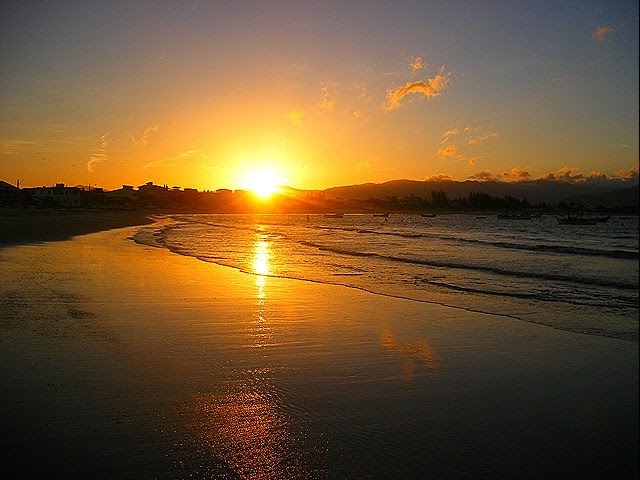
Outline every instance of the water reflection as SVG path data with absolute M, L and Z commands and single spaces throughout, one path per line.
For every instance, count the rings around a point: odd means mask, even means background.
M 270 251 L 269 242 L 265 240 L 266 236 L 261 234 L 254 245 L 253 260 L 252 264 L 254 273 L 256 273 L 256 285 L 257 289 L 256 296 L 257 300 L 256 305 L 258 309 L 255 315 L 255 320 L 249 328 L 248 332 L 250 343 L 249 348 L 264 348 L 274 345 L 272 335 L 271 326 L 267 320 L 266 305 L 266 293 L 267 279 L 270 272 L 269 265 Z
M 262 275 L 270 275 L 269 266 L 269 260 L 270 254 L 269 243 L 265 240 L 266 236 L 260 234 L 259 239 L 256 243 L 254 248 L 253 261 L 253 270 L 255 274 Z
M 256 275 L 255 284 L 254 310 L 247 318 L 246 324 L 236 326 L 246 334 L 245 349 L 240 361 L 231 366 L 225 380 L 216 386 L 213 392 L 202 393 L 195 396 L 195 418 L 201 441 L 223 464 L 219 470 L 210 472 L 212 478 L 233 478 L 263 480 L 296 478 L 309 479 L 322 477 L 318 470 L 309 470 L 305 463 L 300 432 L 296 434 L 283 405 L 282 391 L 276 379 L 286 373 L 286 366 L 274 359 L 273 347 L 277 345 L 274 340 L 273 323 L 269 309 L 267 286 L 269 271 L 270 245 L 265 235 L 260 234 L 254 244 L 252 267 Z
M 412 382 L 415 378 L 417 369 L 421 366 L 430 369 L 436 369 L 439 361 L 433 348 L 427 341 L 423 340 L 407 341 L 399 339 L 391 330 L 385 328 L 380 331 L 380 342 L 383 348 L 391 351 L 400 356 L 403 361 L 403 379 L 407 382 Z

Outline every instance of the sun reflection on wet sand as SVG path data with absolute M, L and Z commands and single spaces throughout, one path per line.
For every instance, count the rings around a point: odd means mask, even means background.
M 392 331 L 387 328 L 383 328 L 380 333 L 380 343 L 382 347 L 399 355 L 403 360 L 403 377 L 406 382 L 414 382 L 417 367 L 421 365 L 429 369 L 436 369 L 438 365 L 438 358 L 432 346 L 426 340 L 408 341 L 403 341 L 397 338 Z
M 268 308 L 267 282 L 269 271 L 269 244 L 261 234 L 255 244 L 252 267 L 256 275 L 255 312 L 246 327 L 247 342 L 244 347 L 254 350 L 257 355 L 248 356 L 253 366 L 241 370 L 234 369 L 220 387 L 218 392 L 198 393 L 194 398 L 194 422 L 202 445 L 223 462 L 225 470 L 232 472 L 230 478 L 258 480 L 299 478 L 304 479 L 320 478 L 317 471 L 307 469 L 304 465 L 302 444 L 305 440 L 292 432 L 291 420 L 285 412 L 282 399 L 274 379 L 287 371 L 285 367 L 273 364 L 272 358 L 268 356 L 268 350 L 275 346 Z M 226 474 L 215 472 L 225 478 Z

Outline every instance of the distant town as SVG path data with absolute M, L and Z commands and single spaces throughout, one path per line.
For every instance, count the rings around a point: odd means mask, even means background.
M 159 185 L 149 182 L 139 186 L 125 185 L 118 189 L 109 191 L 98 187 L 70 186 L 60 183 L 50 186 L 21 188 L 0 180 L 0 206 L 14 208 L 104 209 L 113 211 L 144 210 L 163 212 L 240 213 L 323 213 L 332 212 L 355 213 L 418 213 L 429 212 L 532 211 L 540 213 L 552 213 L 562 210 L 582 208 L 611 213 L 638 214 L 638 186 L 592 196 L 584 195 L 553 202 L 531 202 L 525 197 L 518 198 L 514 195 L 493 195 L 482 190 L 490 187 L 489 182 L 470 184 L 466 182 L 433 183 L 406 181 L 390 194 L 388 186 L 371 184 L 323 190 L 301 190 L 285 187 L 265 200 L 249 191 L 224 189 L 199 191 L 194 188 L 182 188 L 177 186 Z M 362 193 L 365 185 L 367 194 Z

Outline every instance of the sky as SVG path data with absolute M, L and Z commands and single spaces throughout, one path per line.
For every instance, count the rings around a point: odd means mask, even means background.
M 0 179 L 25 187 L 58 183 L 92 185 L 110 189 L 149 182 L 206 190 L 247 188 L 264 177 L 295 188 L 312 189 L 400 179 L 424 180 L 440 178 L 515 181 L 547 178 L 577 181 L 636 177 L 638 173 L 638 1 L 296 1 L 22 1 L 5 0 L 0 6 Z

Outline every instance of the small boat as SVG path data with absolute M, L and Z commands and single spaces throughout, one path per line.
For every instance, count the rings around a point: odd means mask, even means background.
M 343 218 L 344 214 L 342 213 L 325 213 L 324 216 L 326 218 Z
M 563 216 L 558 214 L 556 217 L 558 224 L 563 225 L 595 225 L 598 223 L 603 223 L 609 220 L 610 216 L 603 217 L 591 216 L 585 216 L 582 214 L 570 214 Z
M 435 213 L 420 213 L 421 217 L 433 218 L 437 216 L 436 215 Z
M 373 217 L 381 217 L 388 218 L 390 214 L 388 213 L 372 213 Z
M 478 219 L 485 219 L 488 217 L 485 215 L 479 215 L 474 218 Z

